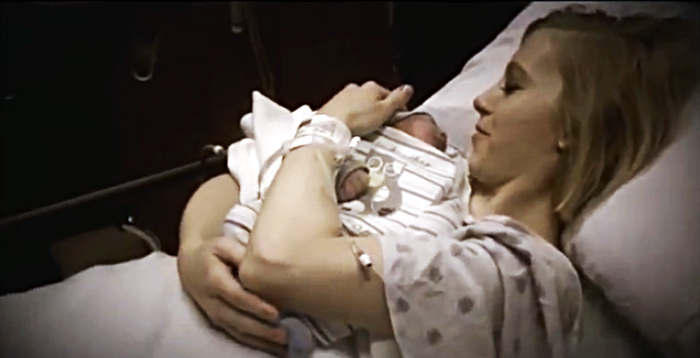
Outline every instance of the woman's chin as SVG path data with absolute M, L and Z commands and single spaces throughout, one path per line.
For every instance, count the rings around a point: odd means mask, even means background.
M 471 150 L 467 155 L 466 158 L 471 170 L 472 165 L 473 166 L 478 166 L 481 161 L 482 163 L 482 159 L 483 155 L 481 150 L 475 146 L 473 146 Z
M 477 156 L 473 153 L 472 153 L 468 156 L 467 160 L 468 168 L 471 177 L 472 176 L 479 172 L 479 161 Z

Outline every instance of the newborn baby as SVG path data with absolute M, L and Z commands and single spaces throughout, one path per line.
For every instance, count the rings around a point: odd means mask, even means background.
M 434 147 L 442 152 L 446 151 L 447 145 L 447 138 L 446 134 L 428 113 L 418 112 L 396 117 L 388 125 L 414 137 Z M 359 161 L 348 160 L 339 170 L 336 181 L 336 191 L 338 202 L 342 203 L 354 200 L 365 194 L 369 181 L 369 170 L 364 164 Z
M 461 221 L 461 192 L 464 181 L 459 171 L 463 166 L 463 158 L 454 150 L 449 154 L 446 135 L 428 113 L 400 113 L 390 120 L 385 127 L 363 138 L 353 150 L 336 174 L 336 194 L 340 208 L 340 217 L 347 234 L 351 235 L 374 234 L 384 234 L 408 229 L 428 233 L 432 235 L 447 234 L 456 229 Z M 283 314 L 282 324 L 289 334 L 289 357 L 308 357 L 319 343 L 326 346 L 352 334 L 353 329 L 345 323 L 319 320 L 302 314 L 288 312 Z M 258 213 L 262 205 L 261 199 L 234 206 L 227 216 L 224 225 L 224 233 L 246 244 Z

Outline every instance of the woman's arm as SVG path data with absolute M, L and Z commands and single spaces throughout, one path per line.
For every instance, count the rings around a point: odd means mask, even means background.
M 278 316 L 277 309 L 241 287 L 239 283 L 232 273 L 243 255 L 245 248 L 235 240 L 222 236 L 222 226 L 226 213 L 238 202 L 239 186 L 230 174 L 223 174 L 207 181 L 198 188 L 188 202 L 183 214 L 180 232 L 180 245 L 177 262 L 179 274 L 183 288 L 202 310 L 211 323 L 222 330 L 241 343 L 280 356 L 284 355 L 287 339 L 284 330 L 262 321 L 274 322 Z
M 364 275 L 347 239 L 340 236 L 340 221 L 329 168 L 334 157 L 329 150 L 316 147 L 301 147 L 286 156 L 267 194 L 266 199 L 250 238 L 249 248 L 238 272 L 244 286 L 281 308 L 302 312 L 321 318 L 341 320 L 367 329 L 377 334 L 390 336 L 392 332 L 381 276 L 382 270 L 382 254 L 378 237 L 356 238 L 356 244 L 372 257 L 374 264 L 367 279 Z M 391 92 L 369 82 L 361 87 L 349 85 L 319 111 L 343 120 L 355 134 L 363 134 L 377 128 L 398 108 L 405 105 L 412 92 L 401 89 Z
M 363 274 L 346 238 L 340 237 L 340 225 L 337 206 L 332 197 L 324 193 L 333 188 L 323 176 L 327 175 L 324 166 L 333 159 L 324 149 L 301 148 L 287 155 L 268 193 L 267 198 L 251 236 L 249 247 L 239 272 L 241 281 L 244 286 L 280 308 L 303 312 L 319 318 L 336 319 L 369 329 L 378 334 L 391 335 L 391 324 L 385 302 L 381 277 L 382 267 L 382 254 L 378 239 L 373 237 L 357 238 L 357 245 L 371 256 L 374 264 L 367 280 Z M 321 155 L 327 162 L 323 163 L 317 154 Z
M 238 202 L 239 194 L 239 187 L 237 183 L 230 174 L 223 174 L 210 179 L 199 187 L 191 197 L 186 206 L 182 217 L 180 229 L 180 245 L 181 249 L 199 245 L 205 241 L 222 235 L 222 226 L 226 213 Z

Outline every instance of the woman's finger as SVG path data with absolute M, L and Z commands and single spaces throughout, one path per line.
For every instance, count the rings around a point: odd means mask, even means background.
M 404 85 L 390 92 L 386 98 L 383 101 L 384 108 L 386 112 L 385 115 L 387 119 L 396 112 L 406 107 L 408 103 L 414 92 L 412 87 L 409 85 Z
M 287 335 L 285 330 L 280 327 L 274 327 L 257 320 L 231 307 L 223 301 L 219 301 L 216 305 L 212 319 L 218 326 L 227 327 L 236 331 L 261 340 L 282 345 L 287 344 Z
M 229 335 L 235 340 L 243 345 L 261 350 L 269 354 L 279 357 L 287 357 L 287 350 L 286 346 L 269 342 L 253 336 L 248 335 L 228 326 L 218 327 Z
M 243 288 L 231 272 L 231 268 L 223 262 L 219 262 L 219 264 L 212 267 L 212 276 L 210 283 L 217 296 L 230 305 L 239 310 L 244 311 L 266 321 L 273 322 L 277 320 L 279 313 L 275 307 L 247 291 Z
M 374 97 L 380 100 L 383 100 L 392 92 L 387 89 L 373 81 L 369 81 L 365 83 L 364 83 L 362 87 L 367 89 L 373 92 Z
M 216 239 L 214 243 L 214 254 L 218 257 L 224 262 L 235 267 L 239 267 L 242 261 L 246 251 L 246 247 L 237 240 L 233 238 L 227 237 L 221 237 Z

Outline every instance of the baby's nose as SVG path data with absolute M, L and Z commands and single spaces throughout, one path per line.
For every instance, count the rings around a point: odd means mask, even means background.
M 445 152 L 447 145 L 447 139 L 448 139 L 446 134 L 443 130 L 439 129 L 438 130 L 438 142 L 436 147 L 441 151 Z

